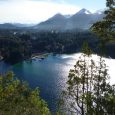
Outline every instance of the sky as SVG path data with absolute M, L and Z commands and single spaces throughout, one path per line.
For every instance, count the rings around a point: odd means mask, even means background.
M 42 21 L 44 21 L 51 17 L 57 13 L 60 13 L 65 15 L 68 14 L 74 14 L 80 10 L 80 9 L 85 8 L 88 10 L 91 10 L 89 11 L 94 12 L 98 10 L 103 9 L 105 8 L 106 0 L 0 0 L 0 23 L 20 23 L 33 24 L 38 23 Z

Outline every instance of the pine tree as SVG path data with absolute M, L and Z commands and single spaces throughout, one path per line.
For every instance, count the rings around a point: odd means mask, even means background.
M 100 40 L 99 48 L 100 50 L 100 55 L 105 56 L 106 54 L 106 46 L 108 43 L 109 42 L 115 42 L 115 0 L 106 0 L 106 4 L 107 8 L 104 13 L 105 13 L 105 17 L 103 18 L 104 19 L 94 24 L 93 25 L 91 28 L 91 29 L 95 34 L 99 36 Z
M 104 40 L 107 44 L 107 42 L 113 40 L 111 41 L 115 41 L 115 0 L 106 0 L 106 4 L 107 8 L 104 13 L 105 13 L 105 16 L 102 21 L 100 21 L 94 24 L 93 25 L 91 28 L 91 30 L 97 34 L 101 39 L 101 41 L 102 39 L 104 43 Z

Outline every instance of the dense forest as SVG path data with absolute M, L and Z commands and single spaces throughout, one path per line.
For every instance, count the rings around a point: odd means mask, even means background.
M 84 41 L 87 41 L 89 45 L 93 51 L 93 53 L 99 53 L 99 47 L 98 49 L 99 41 L 99 40 L 97 36 L 89 31 L 83 31 L 79 32 L 75 31 L 57 32 L 58 31 L 44 32 L 40 32 L 28 30 L 0 30 L 0 54 L 4 59 L 7 62 L 11 63 L 15 63 L 23 60 L 24 59 L 30 58 L 33 53 L 51 53 L 49 52 L 56 53 L 73 53 L 80 52 L 82 45 Z M 111 56 L 111 57 L 115 58 L 115 53 L 114 55 L 113 50 L 115 49 L 115 45 L 114 43 L 110 43 L 108 44 L 107 45 L 108 51 L 107 56 Z M 111 48 L 111 47 L 113 47 L 112 51 Z

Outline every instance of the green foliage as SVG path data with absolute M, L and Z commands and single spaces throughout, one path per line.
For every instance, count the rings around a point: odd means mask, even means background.
M 25 83 L 20 81 L 21 80 L 15 79 L 14 78 L 14 74 L 11 72 L 10 72 L 3 76 L 0 76 L 0 114 L 3 115 L 51 115 L 46 103 L 43 99 L 41 99 L 39 95 L 39 91 L 37 87 L 35 90 L 30 89 Z
M 26 44 L 28 43 L 21 41 L 19 41 L 21 40 L 14 37 L 14 36 L 10 38 L 7 34 L 7 37 L 2 37 L 4 36 L 0 37 L 0 55 L 2 55 L 5 61 L 8 62 L 12 63 L 16 63 L 23 60 L 24 58 L 30 56 L 30 52 L 28 46 Z
M 82 47 L 81 52 L 88 55 L 88 56 L 92 54 L 92 51 L 89 46 L 87 42 L 85 42 L 87 41 L 83 42 L 83 46 Z
M 113 52 L 111 48 L 111 50 L 108 48 L 106 48 L 107 45 L 113 43 L 115 43 L 115 0 L 106 0 L 106 4 L 107 8 L 105 11 L 105 16 L 102 21 L 100 21 L 94 24 L 93 25 L 91 28 L 92 31 L 98 36 L 99 36 L 100 40 L 100 44 L 99 46 L 100 50 L 100 54 L 103 56 L 104 56 L 110 52 Z
M 107 11 L 106 9 L 105 14 L 106 15 L 103 20 L 94 24 L 93 24 L 92 28 L 91 28 L 93 32 L 95 32 L 103 41 L 104 39 L 106 43 L 109 41 L 114 40 L 115 42 L 115 0 L 106 0 Z

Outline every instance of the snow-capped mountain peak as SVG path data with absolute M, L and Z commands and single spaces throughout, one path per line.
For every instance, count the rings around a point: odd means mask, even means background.
M 90 14 L 92 13 L 88 10 L 83 8 L 82 10 L 81 8 L 80 12 L 79 10 L 77 14 Z
M 89 10 L 85 9 L 81 9 L 81 10 L 76 13 L 77 14 L 71 15 L 63 15 L 59 13 L 55 15 L 47 20 L 35 26 L 35 28 L 38 28 L 40 30 L 57 30 L 59 31 L 70 30 L 79 29 L 77 28 L 82 29 L 89 29 L 92 25 L 94 23 L 103 19 L 104 15 L 100 15 L 96 13 L 91 13 Z M 100 13 L 102 12 L 97 12 Z

